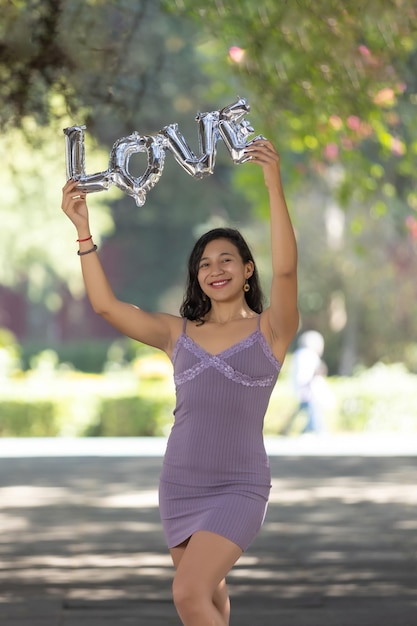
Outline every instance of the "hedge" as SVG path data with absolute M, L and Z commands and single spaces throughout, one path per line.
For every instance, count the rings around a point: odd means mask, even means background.
M 163 378 L 159 362 L 157 367 L 108 375 L 84 375 L 74 372 L 56 372 L 43 377 L 23 376 L 10 379 L 4 387 L 4 396 L 0 401 L 0 437 L 109 436 L 165 436 L 173 421 L 173 411 L 175 400 L 171 378 L 167 375 Z M 417 376 L 409 372 L 401 365 L 386 366 L 379 364 L 350 378 L 329 378 L 328 384 L 335 401 L 327 407 L 325 423 L 329 432 L 392 432 L 417 433 Z M 296 406 L 296 402 L 289 377 L 283 376 L 273 393 L 265 420 L 265 435 L 278 435 Z M 301 414 L 291 430 L 291 434 L 298 434 L 303 428 L 305 417 Z
M 149 399 L 137 396 L 133 397 L 108 398 L 102 399 L 96 420 L 87 427 L 82 435 L 87 436 L 105 437 L 152 436 L 160 436 L 164 434 L 164 429 L 172 414 L 172 404 L 160 399 Z
M 60 431 L 60 425 L 57 416 L 56 406 L 54 402 L 46 400 L 33 400 L 29 402 L 14 400 L 7 400 L 0 403 L 0 436 L 5 437 L 53 437 L 59 435 Z

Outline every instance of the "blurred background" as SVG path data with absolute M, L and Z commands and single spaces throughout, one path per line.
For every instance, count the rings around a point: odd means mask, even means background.
M 220 110 L 242 95 L 252 107 L 247 117 L 256 131 L 270 138 L 280 152 L 287 198 L 299 245 L 299 280 L 300 334 L 314 329 L 324 338 L 321 404 L 326 432 L 417 432 L 417 196 L 415 163 L 417 152 L 417 8 L 412 0 L 371 0 L 367 2 L 242 0 L 238 3 L 177 0 L 12 0 L 0 0 L 0 188 L 0 436 L 146 436 L 167 434 L 172 421 L 173 393 L 171 364 L 165 356 L 120 336 L 93 313 L 83 291 L 74 228 L 61 212 L 61 187 L 65 182 L 65 126 L 86 125 L 86 173 L 105 170 L 113 142 L 135 131 L 147 136 L 176 121 L 192 149 L 198 152 L 197 112 Z M 168 152 L 163 175 L 141 208 L 115 188 L 88 196 L 92 231 L 116 295 L 149 310 L 178 311 L 182 298 L 187 257 L 195 237 L 208 228 L 228 223 L 241 229 L 252 246 L 268 294 L 270 271 L 267 198 L 260 168 L 234 164 L 220 141 L 214 173 L 201 181 L 189 176 Z M 298 339 L 294 340 L 266 416 L 265 434 L 299 434 L 306 425 L 294 388 L 293 359 Z M 131 158 L 131 171 L 143 172 L 143 154 Z

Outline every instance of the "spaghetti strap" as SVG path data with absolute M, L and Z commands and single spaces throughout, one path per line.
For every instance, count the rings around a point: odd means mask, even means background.
M 187 321 L 188 321 L 186 317 L 184 317 L 183 320 L 182 332 L 185 336 L 186 334 L 186 327 Z
M 260 324 L 261 318 L 261 314 L 259 314 L 258 316 L 257 327 L 259 331 L 260 329 Z

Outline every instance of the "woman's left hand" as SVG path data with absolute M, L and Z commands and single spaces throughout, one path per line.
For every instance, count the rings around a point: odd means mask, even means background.
M 262 167 L 264 174 L 265 183 L 268 188 L 278 184 L 280 179 L 280 159 L 279 155 L 271 141 L 264 139 L 257 139 L 248 145 L 245 151 L 249 157 L 248 162 L 256 163 Z

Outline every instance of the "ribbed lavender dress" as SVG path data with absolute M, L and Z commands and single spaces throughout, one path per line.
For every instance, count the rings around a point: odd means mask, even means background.
M 263 440 L 263 421 L 272 390 L 277 380 L 280 367 L 260 329 L 260 315 L 256 330 L 247 337 L 218 354 L 212 355 L 192 340 L 186 333 L 186 319 L 172 356 L 177 403 L 174 413 L 174 422 L 168 441 L 160 478 L 159 493 L 160 516 L 169 548 L 180 544 L 198 530 L 207 530 L 225 537 L 239 545 L 244 552 L 256 536 L 264 520 L 271 484 L 270 467 Z

